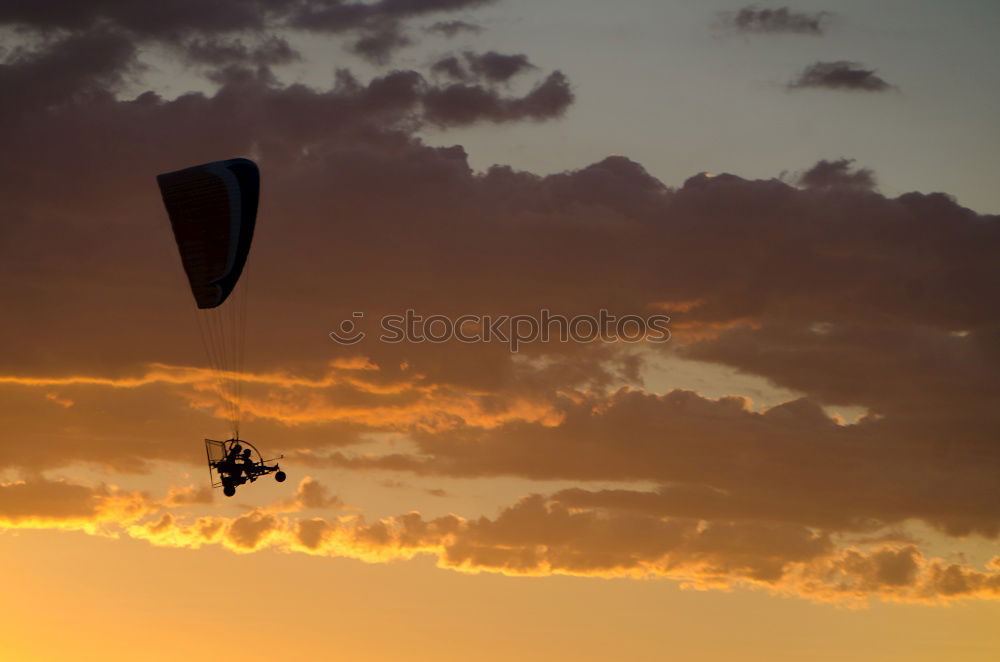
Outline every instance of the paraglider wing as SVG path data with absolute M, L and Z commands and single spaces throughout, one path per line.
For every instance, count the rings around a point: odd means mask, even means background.
M 157 179 L 164 204 L 167 210 L 185 271 L 198 307 L 202 309 L 213 308 L 222 304 L 237 284 L 247 259 L 253 234 L 259 197 L 260 180 L 257 165 L 248 159 L 237 158 L 209 163 L 159 175 Z

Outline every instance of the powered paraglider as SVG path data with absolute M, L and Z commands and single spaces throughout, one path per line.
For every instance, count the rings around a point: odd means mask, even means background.
M 213 162 L 159 175 L 157 180 L 170 221 L 185 273 L 197 306 L 196 316 L 202 340 L 231 428 L 231 438 L 226 442 L 211 442 L 217 444 L 250 444 L 240 439 L 248 280 L 245 271 L 255 227 L 260 187 L 259 169 L 254 162 L 243 158 Z M 234 475 L 223 470 L 235 468 L 224 457 L 213 464 L 211 452 L 209 456 L 210 469 L 220 472 L 220 480 L 213 479 L 213 486 L 222 486 L 228 496 L 237 486 L 278 468 L 265 466 L 258 453 L 252 469 L 242 460 L 245 469 Z

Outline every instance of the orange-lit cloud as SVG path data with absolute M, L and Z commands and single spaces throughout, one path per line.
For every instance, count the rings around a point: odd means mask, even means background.
M 409 559 L 421 553 L 436 556 L 440 567 L 467 572 L 494 572 L 512 575 L 543 576 L 558 574 L 591 577 L 667 578 L 698 589 L 725 589 L 743 585 L 814 600 L 860 605 L 872 598 L 902 602 L 940 603 L 956 599 L 1000 599 L 1000 574 L 994 569 L 977 569 L 925 556 L 915 547 L 838 548 L 826 538 L 796 526 L 706 524 L 696 521 L 597 515 L 590 511 L 569 511 L 533 496 L 502 512 L 497 519 L 466 520 L 452 515 L 425 521 L 417 512 L 368 524 L 359 517 L 290 519 L 257 510 L 232 520 L 204 519 L 182 525 L 167 516 L 150 526 L 132 525 L 128 534 L 155 544 L 188 547 L 215 543 L 237 552 L 273 549 L 378 562 Z
M 280 500 L 268 507 L 268 512 L 297 512 L 310 509 L 321 509 L 342 508 L 343 504 L 339 497 L 330 494 L 326 487 L 310 476 L 307 476 L 300 481 L 294 496 Z
M 128 492 L 102 485 L 94 488 L 61 480 L 40 479 L 0 482 L 0 530 L 11 529 L 46 529 L 79 530 L 94 534 L 115 535 L 119 528 L 147 516 L 156 510 L 156 506 L 143 494 L 136 492 Z
M 338 508 L 340 502 L 313 479 L 302 480 L 295 497 L 267 509 L 254 509 L 238 517 L 180 516 L 159 507 L 177 502 L 178 489 L 162 504 L 134 494 L 124 495 L 62 482 L 41 481 L 0 486 L 0 528 L 43 528 L 77 530 L 99 535 L 127 535 L 156 545 L 194 549 L 215 544 L 241 554 L 270 549 L 375 562 L 409 559 L 421 554 L 437 557 L 439 567 L 466 572 L 493 572 L 511 575 L 656 578 L 671 579 L 697 589 L 727 589 L 738 585 L 815 600 L 860 605 L 875 597 L 886 601 L 940 603 L 958 599 L 1000 599 L 1000 578 L 995 561 L 982 570 L 926 556 L 914 544 L 839 547 L 829 536 L 801 525 L 716 521 L 572 508 L 537 494 L 525 498 L 492 518 L 464 519 L 453 514 L 428 520 L 416 512 L 369 522 L 361 515 L 295 516 L 300 510 Z M 53 494 L 70 489 L 93 502 L 67 511 L 65 501 L 52 502 Z
M 204 369 L 155 364 L 136 377 L 112 378 L 83 376 L 51 377 L 0 376 L 0 389 L 4 394 L 0 409 L 9 420 L 6 433 L 21 441 L 0 460 L 0 465 L 40 468 L 67 465 L 80 461 L 102 463 L 129 470 L 141 470 L 149 460 L 190 458 L 188 445 L 177 444 L 178 438 L 219 434 L 217 420 L 224 420 L 227 412 L 217 391 L 213 374 Z M 558 424 L 561 414 L 550 399 L 527 392 L 473 392 L 445 384 L 436 384 L 413 371 L 382 371 L 362 358 L 336 361 L 313 378 L 280 372 L 243 375 L 245 386 L 242 406 L 247 420 L 273 445 L 309 451 L 353 442 L 361 431 L 371 432 L 450 429 L 461 425 L 490 428 L 512 421 L 526 421 L 546 425 Z M 103 440 L 96 444 L 82 442 L 95 437 Z
M 213 502 L 213 493 L 211 488 L 205 485 L 198 487 L 191 485 L 186 486 L 172 486 L 169 490 L 164 503 L 169 506 L 178 506 L 204 504 L 209 504 Z

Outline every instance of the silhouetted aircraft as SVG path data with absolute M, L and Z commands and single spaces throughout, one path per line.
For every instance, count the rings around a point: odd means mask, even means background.
M 213 487 L 221 486 L 227 496 L 233 496 L 236 487 L 273 472 L 280 483 L 286 477 L 276 466 L 267 466 L 254 446 L 240 439 L 241 400 L 247 306 L 246 281 L 237 289 L 245 270 L 255 227 L 260 187 L 259 169 L 252 160 L 237 158 L 213 162 L 159 175 L 157 179 L 190 288 L 197 306 L 197 319 L 201 336 L 222 401 L 228 412 L 232 435 L 226 442 L 205 439 Z
M 212 487 L 222 487 L 225 496 L 234 496 L 237 486 L 254 481 L 259 477 L 273 473 L 277 482 L 284 482 L 286 475 L 277 463 L 271 465 L 267 463 L 281 459 L 282 456 L 264 461 L 257 449 L 247 441 L 233 438 L 225 441 L 205 439 L 205 443 Z

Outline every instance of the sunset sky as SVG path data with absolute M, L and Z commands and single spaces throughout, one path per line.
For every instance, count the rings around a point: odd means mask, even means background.
M 0 660 L 207 660 L 601 661 L 1000 660 L 1000 270 L 1000 78 L 997 73 L 1000 5 L 993 0 L 803 0 L 787 6 L 704 0 L 217 0 L 0 0 L 0 477 Z M 283 454 L 284 484 L 265 478 L 227 498 L 211 487 L 203 442 L 232 434 L 199 334 L 197 316 L 155 175 L 233 156 L 254 159 L 262 181 L 257 227 L 241 289 L 248 302 L 241 435 L 269 455 Z M 410 310 L 423 315 L 669 315 L 670 341 L 527 342 L 514 353 L 505 342 L 381 342 L 378 320 Z M 367 336 L 351 346 L 330 338 L 347 319 Z

